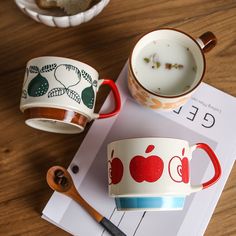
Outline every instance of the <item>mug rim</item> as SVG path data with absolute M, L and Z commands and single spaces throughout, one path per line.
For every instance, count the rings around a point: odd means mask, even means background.
M 53 119 L 47 118 L 30 118 L 25 120 L 25 124 L 30 127 L 35 129 L 52 133 L 63 134 L 76 134 L 80 133 L 84 131 L 84 127 L 77 124 L 71 122 L 69 123 L 62 120 Z M 37 122 L 38 121 L 48 121 L 57 122 L 71 126 L 76 127 L 77 129 L 77 131 L 71 132 L 65 131 L 67 132 L 60 130 L 54 130 L 45 128 L 41 128 L 42 126 L 40 128 L 33 124 L 33 122 Z
M 172 140 L 184 142 L 189 145 L 190 145 L 189 141 L 184 139 L 173 138 L 169 137 L 139 137 L 135 138 L 136 137 L 132 138 L 125 138 L 116 140 L 109 143 L 108 142 L 108 146 L 111 145 L 115 145 L 115 144 L 120 142 L 122 141 L 143 140 L 153 139 L 158 140 L 158 139 L 161 140 L 159 139 L 164 140 Z
M 206 66 L 206 62 L 204 53 L 200 46 L 194 38 L 188 34 L 178 29 L 165 27 L 163 28 L 161 28 L 154 30 L 149 31 L 141 36 L 135 44 L 132 49 L 131 53 L 129 57 L 129 67 L 133 77 L 140 87 L 149 93 L 155 96 L 163 98 L 178 98 L 183 97 L 189 94 L 195 90 L 200 84 L 202 81 L 205 74 Z M 202 56 L 203 62 L 203 69 L 201 77 L 195 86 L 190 90 L 184 93 L 177 95 L 172 95 L 166 96 L 168 95 L 162 95 L 155 93 L 152 91 L 146 88 L 140 83 L 133 70 L 132 63 L 131 63 L 134 50 L 138 42 L 144 37 L 152 32 L 161 31 L 161 30 L 165 30 L 176 31 L 185 35 L 197 45 L 199 49 Z
M 98 80 L 99 78 L 99 72 L 92 66 L 86 63 L 79 60 L 69 58 L 65 57 L 53 56 L 41 56 L 33 58 L 32 58 L 28 61 L 27 61 L 26 65 L 33 63 L 31 62 L 37 59 L 45 58 L 54 59 L 52 58 L 57 59 L 61 59 L 68 60 L 72 61 L 76 63 L 79 63 L 86 66 L 90 69 L 95 71 L 98 76 Z

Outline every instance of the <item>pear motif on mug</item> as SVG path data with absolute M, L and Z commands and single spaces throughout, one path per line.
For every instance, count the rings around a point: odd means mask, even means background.
M 29 72 L 31 73 L 35 73 L 37 74 L 29 83 L 27 91 L 29 96 L 34 97 L 38 97 L 42 96 L 46 94 L 49 88 L 49 84 L 47 79 L 43 76 L 42 77 L 42 73 L 49 72 L 55 69 L 56 65 L 57 64 L 50 64 L 52 65 L 47 65 L 43 66 L 40 70 L 37 66 L 30 66 L 29 68 Z
M 72 65 L 68 64 L 60 64 L 60 65 L 56 67 L 54 74 L 55 79 L 59 82 L 61 86 L 59 87 L 52 88 L 48 93 L 48 98 L 51 98 L 57 96 L 61 96 L 66 95 L 71 99 L 80 104 L 81 99 L 80 96 L 74 88 L 81 80 L 81 74 L 80 70 L 76 67 Z
M 84 79 L 90 83 L 90 86 L 85 88 L 82 92 L 82 100 L 85 106 L 86 106 L 91 109 L 92 109 L 94 105 L 95 93 L 93 87 L 97 87 L 97 81 L 92 81 L 92 78 L 88 73 L 83 70 L 81 72 Z

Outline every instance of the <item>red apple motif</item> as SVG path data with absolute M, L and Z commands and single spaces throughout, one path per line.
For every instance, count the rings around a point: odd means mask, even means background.
M 116 157 L 114 158 L 113 159 L 114 151 L 113 149 L 111 155 L 111 160 L 108 161 L 109 165 L 110 163 L 109 172 L 109 179 L 110 177 L 109 185 L 113 184 L 117 184 L 121 181 L 123 174 L 123 169 L 124 171 L 123 165 L 120 159 Z
M 161 176 L 163 172 L 164 164 L 161 158 L 157 156 L 153 155 L 146 157 L 146 158 L 142 156 L 138 155 L 136 156 L 135 156 L 131 159 L 129 167 L 130 171 L 132 177 L 135 181 L 140 183 L 144 181 L 150 182 L 154 182 L 158 180 Z M 155 147 L 154 145 L 149 145 L 146 150 L 145 153 L 149 153 L 153 151 Z
M 189 181 L 189 162 L 187 157 L 183 157 L 181 158 L 178 156 L 173 156 L 169 162 L 168 168 L 169 174 L 171 178 L 174 182 L 181 183 L 179 182 L 188 183 Z M 185 151 L 184 147 L 182 151 L 182 156 L 184 156 Z

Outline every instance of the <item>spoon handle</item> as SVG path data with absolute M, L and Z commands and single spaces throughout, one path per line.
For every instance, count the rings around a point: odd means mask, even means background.
M 69 191 L 65 194 L 70 197 L 82 206 L 98 223 L 100 223 L 100 222 L 103 218 L 103 216 L 95 209 L 80 195 L 75 188 L 72 188 L 72 191 Z
M 103 218 L 99 223 L 113 236 L 126 236 L 126 234 L 124 233 L 116 226 L 109 220 L 107 218 L 103 217 Z
M 101 225 L 113 236 L 127 236 L 121 230 L 110 221 L 106 218 L 104 217 L 90 205 L 87 203 L 77 191 L 75 188 L 71 188 L 73 189 L 66 194 L 69 196 L 80 204 L 95 220 Z

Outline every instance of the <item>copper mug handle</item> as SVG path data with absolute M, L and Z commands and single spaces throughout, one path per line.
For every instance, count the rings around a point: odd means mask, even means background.
M 208 31 L 208 32 L 203 33 L 201 36 L 196 39 L 196 40 L 200 46 L 204 53 L 211 51 L 211 49 L 212 49 L 216 46 L 217 42 L 217 38 L 216 37 L 212 32 Z

